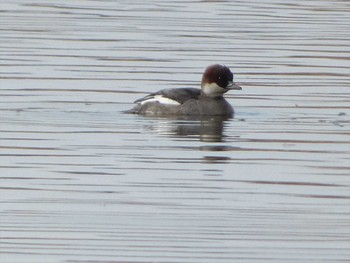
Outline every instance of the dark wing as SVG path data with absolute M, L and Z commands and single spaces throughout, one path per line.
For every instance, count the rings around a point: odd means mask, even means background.
M 164 97 L 178 102 L 181 104 L 190 99 L 197 99 L 200 95 L 200 89 L 192 88 L 178 88 L 176 89 L 164 89 L 148 95 L 135 101 L 135 103 L 137 103 L 151 99 L 158 95 L 160 95 Z

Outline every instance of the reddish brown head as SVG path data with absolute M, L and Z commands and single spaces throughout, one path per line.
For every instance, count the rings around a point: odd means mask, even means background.
M 222 96 L 226 92 L 231 89 L 241 90 L 241 87 L 233 82 L 233 75 L 229 68 L 223 65 L 217 64 L 213 64 L 215 65 L 208 66 L 205 71 L 203 75 L 201 84 L 202 90 L 204 94 L 211 97 Z

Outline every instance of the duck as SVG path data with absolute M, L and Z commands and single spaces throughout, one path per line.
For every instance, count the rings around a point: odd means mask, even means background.
M 242 88 L 233 81 L 234 76 L 230 69 L 227 66 L 219 64 L 215 64 L 206 67 L 201 80 L 201 88 L 174 88 L 162 89 L 136 100 L 136 104 L 128 113 L 150 116 L 205 116 L 209 116 L 213 115 L 218 116 L 232 116 L 234 112 L 233 108 L 222 95 L 231 90 L 241 90 Z

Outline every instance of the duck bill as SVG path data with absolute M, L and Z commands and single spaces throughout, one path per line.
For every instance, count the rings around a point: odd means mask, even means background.
M 226 89 L 233 90 L 242 90 L 242 88 L 238 85 L 235 83 L 231 81 L 229 81 L 228 86 L 227 84 Z

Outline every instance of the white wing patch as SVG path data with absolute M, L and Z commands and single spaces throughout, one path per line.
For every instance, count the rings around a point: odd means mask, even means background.
M 180 105 L 180 103 L 178 101 L 167 98 L 161 95 L 156 95 L 152 97 L 150 97 L 142 101 L 140 101 L 141 105 L 142 105 L 149 102 L 158 102 L 162 104 L 171 105 Z

